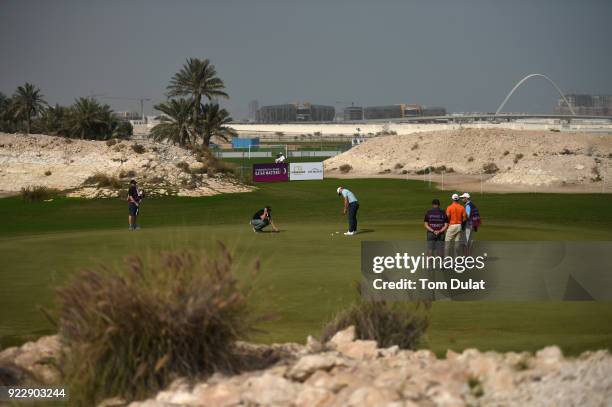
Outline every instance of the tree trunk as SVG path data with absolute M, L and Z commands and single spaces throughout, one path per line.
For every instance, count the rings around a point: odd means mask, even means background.
M 200 113 L 201 100 L 202 96 L 199 92 L 194 95 L 194 101 L 195 99 L 194 105 L 193 120 L 194 136 L 194 140 L 192 140 L 192 143 L 195 147 L 197 144 L 197 134 L 198 136 L 197 128 L 197 124 Z
M 31 117 L 29 111 L 26 115 L 26 134 L 28 134 L 29 136 L 31 129 Z

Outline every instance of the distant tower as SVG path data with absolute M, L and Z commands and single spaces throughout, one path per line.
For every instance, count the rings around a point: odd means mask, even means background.
M 256 121 L 256 118 L 257 112 L 259 108 L 259 104 L 258 100 L 254 100 L 250 101 L 248 106 L 249 110 L 249 118 L 248 116 L 249 121 L 254 122 Z

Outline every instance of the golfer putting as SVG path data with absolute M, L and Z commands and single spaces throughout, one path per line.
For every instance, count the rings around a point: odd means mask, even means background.
M 270 206 L 266 206 L 255 213 L 250 222 L 251 227 L 252 225 L 254 233 L 259 233 L 263 231 L 263 229 L 269 225 L 271 225 L 274 232 L 279 232 L 272 219 L 272 210 Z
M 343 214 L 347 215 L 348 221 L 348 231 L 343 234 L 347 236 L 351 236 L 357 233 L 357 212 L 359 208 L 359 203 L 357 198 L 354 193 L 347 189 L 341 186 L 337 188 L 337 194 L 343 198 Z

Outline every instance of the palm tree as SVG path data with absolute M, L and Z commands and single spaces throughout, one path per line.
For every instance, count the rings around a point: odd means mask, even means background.
M 68 130 L 72 135 L 82 138 L 106 138 L 110 136 L 112 132 L 112 112 L 108 105 L 102 105 L 93 98 L 78 98 L 71 107 L 68 119 Z
M 219 97 L 228 98 L 229 96 L 224 92 L 225 86 L 223 82 L 218 76 L 215 68 L 208 59 L 189 58 L 183 66 L 181 70 L 173 76 L 168 87 L 168 96 L 172 97 L 177 96 L 190 96 L 195 102 L 193 106 L 192 119 L 195 124 L 199 119 L 202 113 L 201 107 L 202 103 L 202 98 L 205 97 L 210 101 L 214 97 Z
M 43 111 L 39 121 L 38 121 L 37 125 L 43 133 L 51 135 L 66 135 L 67 133 L 66 122 L 70 112 L 70 110 L 66 107 L 56 104 L 55 107 L 51 106 Z
M 182 98 L 178 99 L 172 99 L 153 107 L 164 114 L 161 118 L 161 123 L 153 127 L 151 131 L 151 137 L 156 141 L 168 140 L 175 144 L 183 146 L 190 144 L 195 144 L 195 137 L 194 132 L 195 128 L 192 116 L 194 101 Z
M 230 138 L 237 135 L 236 131 L 227 125 L 232 119 L 229 114 L 229 112 L 225 109 L 220 108 L 218 104 L 209 103 L 203 106 L 203 114 L 201 126 L 202 128 L 202 144 L 207 147 L 209 146 L 211 138 L 214 136 L 219 137 L 226 141 L 230 141 Z
M 0 92 L 0 131 L 12 132 L 13 128 L 13 121 L 10 114 L 11 99 L 7 97 L 7 96 Z
M 29 134 L 31 129 L 32 119 L 34 117 L 42 111 L 46 105 L 46 103 L 43 99 L 40 89 L 29 83 L 25 83 L 26 85 L 18 87 L 13 97 L 12 108 L 13 118 L 20 120 L 25 120 L 26 126 L 26 133 Z

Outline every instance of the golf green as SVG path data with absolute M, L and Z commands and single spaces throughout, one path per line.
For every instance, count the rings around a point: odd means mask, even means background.
M 119 264 L 126 255 L 154 255 L 161 250 L 185 249 L 210 250 L 219 241 L 226 243 L 234 252 L 237 273 L 242 274 L 258 258 L 262 263 L 262 271 L 254 283 L 257 288 L 252 307 L 276 317 L 260 327 L 265 331 L 252 339 L 265 342 L 303 341 L 308 334 L 318 335 L 324 322 L 355 298 L 354 282 L 359 279 L 360 245 L 361 240 L 424 239 L 422 220 L 432 198 L 437 197 L 446 203 L 449 193 L 428 188 L 423 182 L 400 180 L 328 180 L 260 185 L 254 192 L 197 198 L 151 198 L 143 202 L 140 222 L 143 228 L 135 232 L 127 231 L 127 209 L 125 201 L 117 199 L 88 200 L 60 198 L 51 202 L 25 203 L 18 197 L 0 199 L 0 315 L 0 349 L 54 331 L 39 307 L 53 311 L 54 289 L 76 271 L 99 264 Z M 440 302 L 432 307 L 428 344 L 436 352 L 471 347 L 500 350 L 534 350 L 550 344 L 560 345 L 566 353 L 575 354 L 588 349 L 612 348 L 612 304 L 591 302 L 556 302 L 552 303 Z M 483 240 L 612 240 L 611 195 L 507 194 L 473 194 L 485 221 L 476 238 Z M 353 190 L 360 200 L 359 227 L 364 233 L 345 238 L 346 221 L 341 212 L 341 201 L 334 191 L 340 183 Z M 275 222 L 282 232 L 255 234 L 248 225 L 251 215 L 264 205 L 272 205 Z

